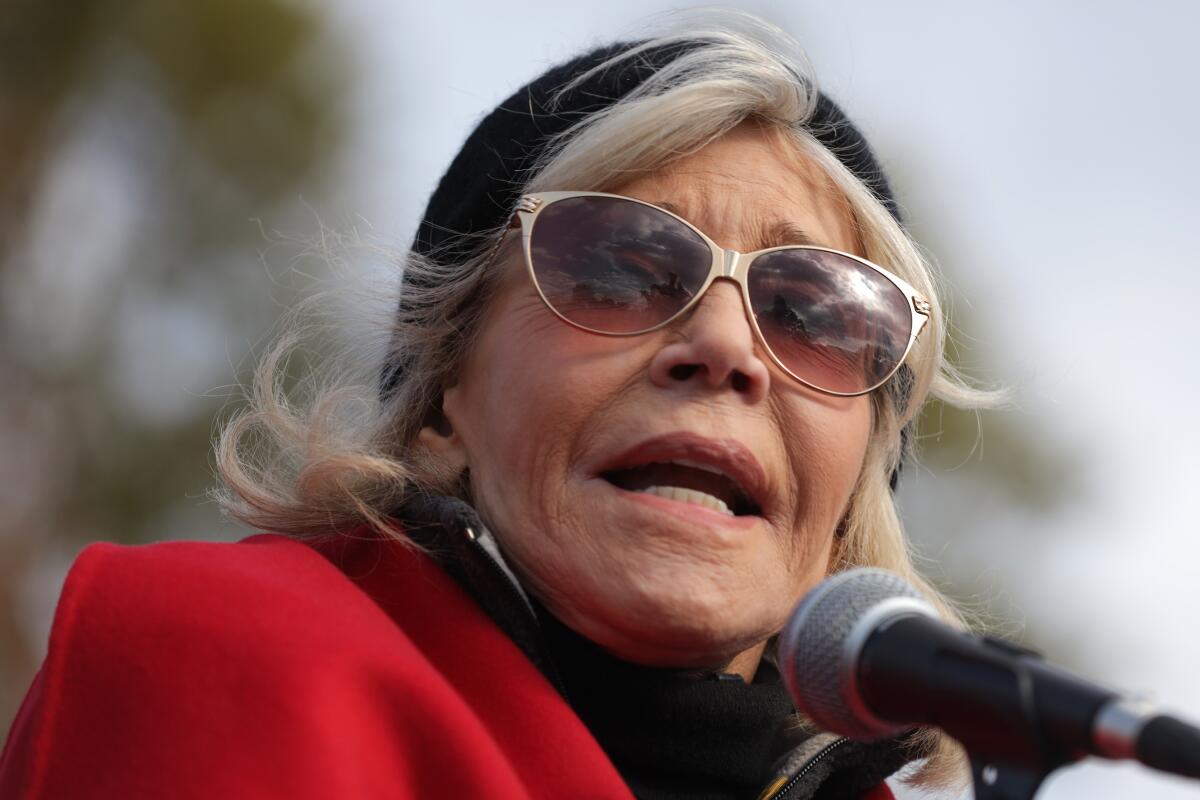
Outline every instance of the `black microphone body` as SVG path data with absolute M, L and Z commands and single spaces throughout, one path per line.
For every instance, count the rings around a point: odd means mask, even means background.
M 906 725 L 934 725 L 950 733 L 970 749 L 978 749 L 1000 760 L 1026 764 L 1040 757 L 1048 745 L 1071 761 L 1088 754 L 1100 755 L 1091 736 L 1097 715 L 1106 704 L 1118 699 L 1118 694 L 1072 677 L 1036 659 L 1033 653 L 997 639 L 967 635 L 923 613 L 897 617 L 876 628 L 863 645 L 858 662 L 858 683 L 864 704 L 880 718 Z
M 937 726 L 961 742 L 977 761 L 1023 766 L 1041 774 L 1090 754 L 1108 758 L 1134 758 L 1154 768 L 1189 777 L 1200 777 L 1200 729 L 1045 663 L 1037 653 L 1000 639 L 963 632 L 942 621 L 920 594 L 899 576 L 878 569 L 856 569 L 837 574 L 817 585 L 798 606 L 779 637 L 779 663 L 798 709 L 826 729 L 856 739 L 878 739 L 920 726 Z

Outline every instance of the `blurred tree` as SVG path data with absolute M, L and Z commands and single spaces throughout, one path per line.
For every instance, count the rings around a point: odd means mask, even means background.
M 970 501 L 986 495 L 988 502 L 1050 525 L 1066 506 L 1079 501 L 1083 491 L 1083 450 L 1072 446 L 1016 408 L 1001 406 L 977 412 L 956 408 L 934 400 L 926 406 L 917 422 L 916 443 L 921 469 L 938 474 L 941 493 L 962 493 L 968 501 L 957 503 L 943 502 L 945 495 L 917 500 L 937 507 L 915 515 L 938 529 L 909 531 L 921 551 L 936 562 L 929 578 L 988 629 L 1019 639 L 1061 663 L 1073 663 L 1078 644 L 1047 635 L 1010 605 L 1003 587 L 997 591 L 980 589 L 993 565 L 959 558 L 956 568 L 936 554 L 951 546 L 970 552 L 969 540 L 986 529 L 987 508 Z M 947 344 L 947 358 L 970 376 L 976 373 L 976 365 L 991 360 L 971 353 L 971 321 L 956 314 Z M 1009 547 L 1013 552 L 1036 553 L 1047 532 L 1031 524 L 1027 530 L 1008 529 Z M 923 231 L 917 237 L 927 244 L 938 237 Z M 1021 537 L 1034 537 L 1022 544 Z
M 302 191 L 319 195 L 330 179 L 345 126 L 348 55 L 310 7 L 286 0 L 77 0 L 69 4 L 11 0 L 0 5 L 0 371 L 5 377 L 0 403 L 0 730 L 4 732 L 45 646 L 40 627 L 56 597 L 61 571 L 85 542 L 98 539 L 135 543 L 165 536 L 218 534 L 222 526 L 215 509 L 198 502 L 211 482 L 208 454 L 214 416 L 222 400 L 205 392 L 229 377 L 228 350 L 240 354 L 266 331 L 278 313 L 254 249 L 261 232 L 250 220 L 285 213 Z
M 898 190 L 907 230 L 941 272 L 940 290 L 949 318 L 946 358 L 969 378 L 1008 393 L 1012 400 L 978 412 L 961 410 L 937 401 L 928 403 L 917 422 L 915 440 L 917 461 L 904 470 L 899 499 L 919 563 L 927 577 L 978 621 L 992 630 L 1018 638 L 1063 663 L 1073 663 L 1079 646 L 1050 635 L 1013 603 L 1012 586 L 996 585 L 997 575 L 1021 568 L 1021 558 L 1036 558 L 1063 517 L 1087 498 L 1088 442 L 1070 441 L 1022 407 L 1022 386 L 1005 384 L 999 356 L 1008 342 L 1001 333 L 1013 321 L 986 294 L 987 277 L 1006 268 L 971 231 L 970 215 L 958 214 L 945 204 L 955 201 L 956 184 L 929 176 L 930 153 L 903 140 L 888 140 L 884 129 L 874 139 L 890 157 L 885 168 Z M 994 542 L 997 518 L 1003 523 L 1005 541 Z

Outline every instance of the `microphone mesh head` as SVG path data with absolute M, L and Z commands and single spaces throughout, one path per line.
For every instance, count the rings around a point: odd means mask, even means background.
M 782 632 L 779 641 L 779 661 L 783 677 L 799 710 L 824 729 L 856 739 L 874 739 L 894 734 L 902 728 L 890 726 L 868 713 L 854 695 L 852 684 L 855 664 L 848 663 L 847 642 L 855 635 L 864 635 L 855 628 L 874 607 L 893 598 L 924 599 L 913 587 L 894 573 L 879 569 L 857 568 L 827 578 L 810 591 L 796 608 Z

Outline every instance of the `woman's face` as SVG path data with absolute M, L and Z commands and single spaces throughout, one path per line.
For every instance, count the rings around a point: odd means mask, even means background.
M 786 378 L 758 347 L 735 284 L 718 279 L 691 314 L 656 332 L 624 338 L 598 336 L 568 326 L 545 307 L 525 271 L 518 248 L 513 248 L 479 339 L 455 385 L 445 391 L 443 410 L 450 429 L 424 429 L 421 441 L 456 467 L 469 467 L 473 501 L 525 585 L 564 623 L 619 657 L 649 665 L 722 668 L 752 674 L 766 640 L 781 628 L 792 606 L 828 572 L 835 533 L 861 469 L 872 422 L 869 399 L 823 396 Z M 819 244 L 850 252 L 861 251 L 842 197 L 823 183 L 816 167 L 797 168 L 757 126 L 743 125 L 694 154 L 611 191 L 668 206 L 723 246 L 745 252 L 780 243 L 764 241 L 764 231 L 784 222 L 803 230 Z M 708 487 L 715 469 L 753 498 L 758 512 L 733 516 L 708 505 L 636 490 L 646 484 Z

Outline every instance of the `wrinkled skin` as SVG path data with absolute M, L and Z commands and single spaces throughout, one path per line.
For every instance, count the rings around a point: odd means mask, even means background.
M 862 467 L 871 425 L 870 399 L 825 396 L 789 380 L 759 348 L 735 284 L 718 279 L 691 314 L 658 331 L 630 338 L 601 337 L 568 326 L 546 309 L 525 271 L 519 248 L 511 248 L 498 293 L 492 300 L 476 345 L 456 383 L 445 390 L 442 423 L 422 430 L 419 440 L 451 470 L 469 469 L 472 499 L 523 582 L 561 621 L 621 658 L 648 665 L 718 668 L 752 677 L 768 638 L 777 633 L 800 597 L 828 573 L 837 528 Z M 781 157 L 774 141 L 755 125 L 745 124 L 691 155 L 609 191 L 671 206 L 721 246 L 745 252 L 768 246 L 760 237 L 766 221 L 785 220 L 806 231 L 819 244 L 854 253 L 862 252 L 843 198 L 821 180 L 817 167 Z M 650 437 L 679 432 L 739 442 L 755 455 L 766 475 L 763 516 L 730 517 L 697 505 L 622 492 L 596 474 L 605 461 Z

